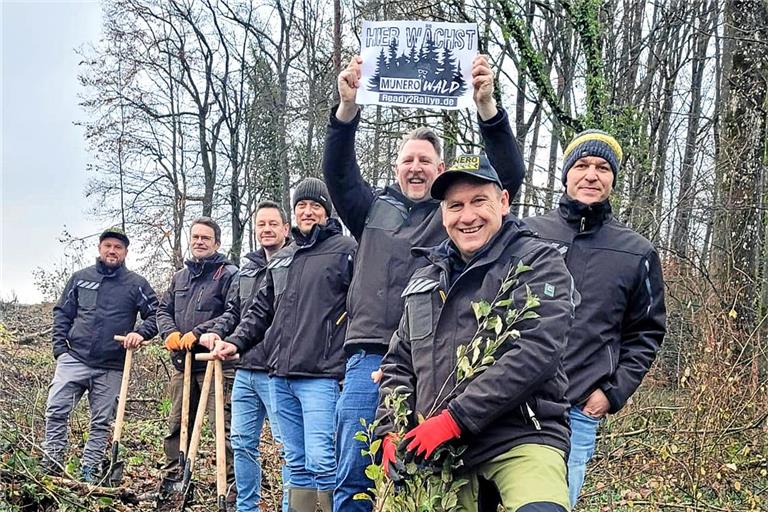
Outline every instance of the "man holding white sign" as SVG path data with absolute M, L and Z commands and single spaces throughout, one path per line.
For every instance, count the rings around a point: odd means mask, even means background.
M 439 136 L 429 127 L 417 128 L 403 137 L 394 166 L 397 183 L 382 190 L 372 188 L 362 178 L 355 154 L 355 137 L 360 118 L 358 95 L 361 86 L 363 59 L 355 55 L 337 80 L 341 103 L 331 115 L 324 149 L 323 170 L 329 192 L 340 217 L 360 244 L 347 300 L 349 320 L 344 349 L 348 358 L 343 390 L 336 409 L 336 428 L 337 478 L 334 496 L 334 511 L 371 511 L 371 503 L 366 500 L 353 500 L 354 494 L 365 493 L 371 482 L 364 474 L 368 462 L 359 452 L 366 445 L 354 439 L 355 433 L 363 429 L 360 420 L 373 421 L 378 403 L 378 385 L 372 379 L 371 372 L 376 372 L 403 313 L 402 293 L 414 270 L 424 264 L 411 255 L 411 247 L 437 245 L 448 236 L 443 228 L 439 202 L 430 197 L 430 187 L 437 176 L 445 170 Z M 525 168 L 506 113 L 493 99 L 493 74 L 485 56 L 476 55 L 470 68 L 473 99 L 477 109 L 480 129 L 489 159 L 498 172 L 503 186 L 513 198 L 522 183 Z

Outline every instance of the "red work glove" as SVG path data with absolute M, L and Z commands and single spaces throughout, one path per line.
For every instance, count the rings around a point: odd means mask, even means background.
M 387 434 L 382 443 L 382 464 L 385 474 L 389 474 L 389 470 L 390 464 L 395 464 L 396 460 L 396 451 L 397 447 L 395 443 L 397 436 L 393 433 Z
M 192 349 L 197 342 L 198 341 L 196 335 L 190 331 L 183 335 L 180 340 L 181 349 L 182 348 L 188 351 Z
M 181 337 L 181 332 L 175 331 L 168 335 L 165 340 L 165 348 L 170 351 L 177 351 L 183 348 L 180 343 Z
M 426 460 L 441 445 L 453 439 L 458 438 L 461 434 L 461 429 L 453 418 L 447 409 L 438 415 L 430 418 L 411 430 L 404 436 L 404 440 L 413 439 L 407 446 L 407 451 L 412 452 Z

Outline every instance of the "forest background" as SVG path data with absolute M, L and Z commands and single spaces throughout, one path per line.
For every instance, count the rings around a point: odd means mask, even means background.
M 497 75 L 497 100 L 507 109 L 528 166 L 525 182 L 512 210 L 523 218 L 554 208 L 562 190 L 559 177 L 562 150 L 575 131 L 597 127 L 617 135 L 626 155 L 612 201 L 617 217 L 653 241 L 662 256 L 667 287 L 668 333 L 654 369 L 632 404 L 605 424 L 582 510 L 768 510 L 768 343 L 768 0 L 516 0 L 387 2 L 335 0 L 105 0 L 101 42 L 80 50 L 83 125 L 92 159 L 86 196 L 95 218 L 125 227 L 140 255 L 137 269 L 161 291 L 185 257 L 187 223 L 199 214 L 212 216 L 225 227 L 225 244 L 233 262 L 255 246 L 250 216 L 260 199 L 275 199 L 289 209 L 290 188 L 307 175 L 319 177 L 325 128 L 336 95 L 335 77 L 359 46 L 357 35 L 362 20 L 420 19 L 479 23 L 481 52 L 488 54 Z M 49 310 L 28 311 L 12 301 L 3 304 L 4 318 L 0 330 L 3 364 L 16 370 L 5 374 L 0 474 L 9 503 L 60 501 L 64 489 L 46 490 L 34 468 L 51 359 L 47 352 Z M 367 181 L 382 186 L 394 180 L 391 169 L 399 137 L 410 128 L 427 123 L 443 135 L 447 164 L 459 153 L 481 149 L 473 113 L 365 107 L 358 137 L 358 158 Z M 150 404 L 155 417 L 137 414 L 132 427 L 146 430 L 142 447 L 151 454 L 135 461 L 134 474 L 151 476 L 161 436 L 167 366 L 160 350 L 142 355 L 139 373 L 154 377 L 137 382 L 136 404 Z M 91 261 L 93 240 L 67 235 L 64 263 L 36 271 L 36 282 L 47 300 L 56 300 L 69 273 Z M 37 391 L 31 405 L 27 389 L 32 381 Z

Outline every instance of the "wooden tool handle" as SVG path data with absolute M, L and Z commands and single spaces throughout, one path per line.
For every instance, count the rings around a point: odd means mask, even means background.
M 211 353 L 195 353 L 195 361 L 212 361 L 216 360 Z M 235 354 L 229 359 L 226 361 L 234 361 L 239 360 L 239 354 Z
M 122 335 L 114 335 L 113 338 L 114 341 L 122 343 L 126 338 L 126 336 Z M 141 347 L 143 347 L 149 344 L 150 342 L 149 340 L 145 340 L 141 342 Z M 127 349 L 130 350 L 135 350 L 133 349 Z
M 225 401 L 223 368 L 221 360 L 215 360 L 213 364 L 215 369 L 215 402 L 216 424 L 216 474 L 217 496 L 225 496 L 227 484 L 226 479 L 226 447 L 225 416 L 224 411 Z
M 125 359 L 119 395 L 118 407 L 115 422 L 113 437 L 113 442 L 120 442 L 122 431 L 129 383 L 130 377 L 130 371 L 132 363 L 133 350 L 126 350 Z
M 209 393 L 214 371 L 214 364 L 211 360 L 207 365 L 202 386 L 197 410 L 195 420 L 189 445 L 189 452 L 187 458 L 192 468 L 197 455 L 202 427 L 203 422 L 207 407 Z
M 179 448 L 181 453 L 188 453 L 188 440 L 189 434 L 188 430 L 189 420 L 190 398 L 192 367 L 192 355 L 191 351 L 187 351 L 185 357 L 183 383 L 181 419 L 180 442 Z

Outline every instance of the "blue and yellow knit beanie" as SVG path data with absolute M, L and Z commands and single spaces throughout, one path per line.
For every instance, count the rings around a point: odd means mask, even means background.
M 623 156 L 623 152 L 621 146 L 615 138 L 607 133 L 602 131 L 593 129 L 584 131 L 576 135 L 566 148 L 563 155 L 564 162 L 563 166 L 562 181 L 565 186 L 566 182 L 566 175 L 575 162 L 581 158 L 591 156 L 600 157 L 606 160 L 611 167 L 614 177 L 614 185 L 618 173 Z

